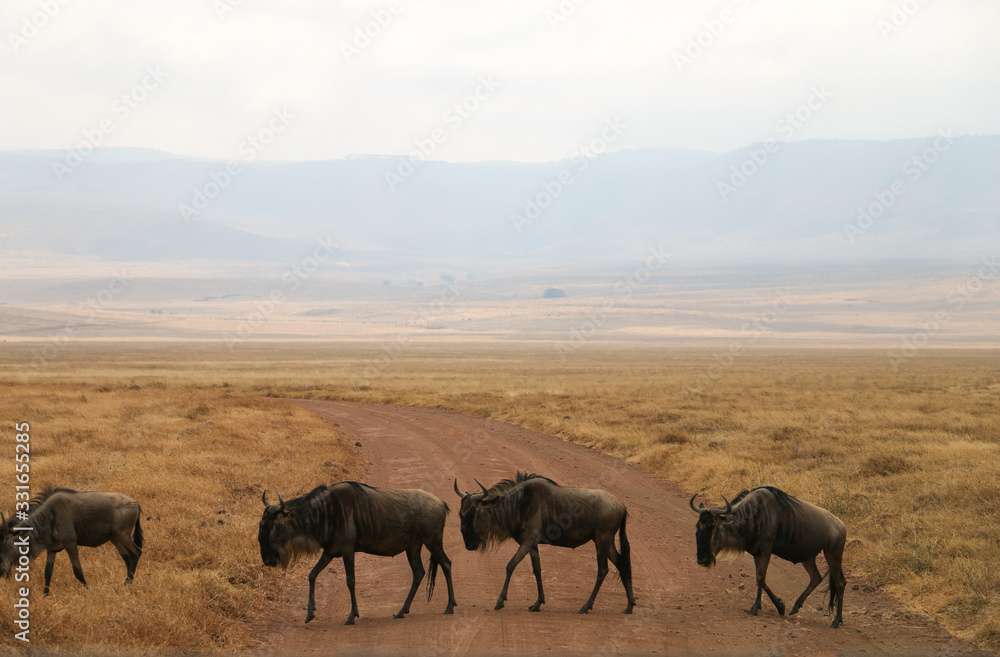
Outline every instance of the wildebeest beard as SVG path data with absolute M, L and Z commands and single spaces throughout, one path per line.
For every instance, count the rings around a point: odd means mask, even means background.
M 328 488 L 321 485 L 302 498 L 286 503 L 284 512 L 275 511 L 270 519 L 269 543 L 277 554 L 278 564 L 285 570 L 300 559 L 323 550 L 321 543 L 329 538 L 336 529 L 335 525 L 343 526 L 343 515 L 341 506 L 334 495 L 322 495 Z
M 478 508 L 473 524 L 476 534 L 479 539 L 479 551 L 483 552 L 496 550 L 502 544 L 511 537 L 510 527 L 516 523 L 519 517 L 519 510 L 522 495 L 520 490 L 503 496 L 494 506 Z

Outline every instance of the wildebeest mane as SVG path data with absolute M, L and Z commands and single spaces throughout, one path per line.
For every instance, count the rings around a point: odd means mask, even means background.
M 743 500 L 751 491 L 746 489 L 737 494 L 737 495 L 731 502 L 733 505 L 737 504 Z
M 45 484 L 41 491 L 29 501 L 29 515 L 48 500 L 53 495 L 57 493 L 77 493 L 78 491 L 69 488 L 61 487 L 55 487 L 50 484 Z
M 800 501 L 796 498 L 773 486 L 761 486 L 752 490 L 767 490 L 773 495 L 779 504 L 781 506 L 787 510 L 790 510 L 800 505 Z
M 501 498 L 495 505 L 481 508 L 478 513 L 485 515 L 487 522 L 477 522 L 477 531 L 480 537 L 480 551 L 492 551 L 498 548 L 503 542 L 511 537 L 511 529 L 517 525 L 524 512 L 525 497 L 524 490 L 520 485 L 531 480 L 540 480 L 558 486 L 556 482 L 544 476 L 519 470 L 514 479 L 502 479 L 489 489 L 489 496 L 497 496 Z
M 749 537 L 760 530 L 759 524 L 766 515 L 760 513 L 761 501 L 747 501 L 755 491 L 766 490 L 771 494 L 782 509 L 790 511 L 800 506 L 801 502 L 796 498 L 773 486 L 761 486 L 748 491 L 741 491 L 731 503 L 733 507 L 732 513 L 738 518 L 736 523 L 722 530 L 716 532 L 713 538 L 713 548 L 716 558 L 721 561 L 730 561 L 736 559 L 744 552 L 745 544 Z
M 489 490 L 490 495 L 499 495 L 507 492 L 519 484 L 532 479 L 540 479 L 548 482 L 554 485 L 558 486 L 558 484 L 549 478 L 544 476 L 524 471 L 517 471 L 515 479 L 504 479 L 494 484 Z
M 754 491 L 761 490 L 766 490 L 771 493 L 782 507 L 789 510 L 799 505 L 800 501 L 796 498 L 773 486 L 762 486 L 747 490 L 742 490 L 731 502 L 732 505 L 736 505 L 741 502 Z
M 359 482 L 353 481 L 345 481 L 344 483 L 350 485 L 358 491 L 364 493 L 371 491 L 379 490 L 378 488 L 370 485 Z

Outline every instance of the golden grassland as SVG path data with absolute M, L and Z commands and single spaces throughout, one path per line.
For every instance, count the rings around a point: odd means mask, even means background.
M 253 623 L 272 610 L 276 577 L 264 575 L 256 540 L 256 525 L 261 515 L 261 487 L 280 488 L 287 494 L 305 491 L 317 484 L 340 479 L 357 465 L 357 457 L 331 428 L 310 413 L 289 403 L 229 391 L 150 385 L 136 391 L 114 384 L 26 384 L 0 384 L 0 416 L 4 417 L 8 458 L 0 460 L 0 478 L 14 491 L 14 422 L 30 423 L 32 488 L 37 492 L 46 482 L 82 490 L 105 490 L 125 493 L 140 501 L 145 545 L 132 586 L 124 586 L 125 566 L 111 545 L 81 549 L 81 561 L 90 589 L 75 581 L 65 552 L 56 558 L 51 595 L 42 597 L 44 557 L 37 558 L 30 570 L 31 647 L 77 654 L 145 654 L 233 651 L 251 645 Z M 0 628 L 0 653 L 25 645 L 13 638 L 13 599 L 23 583 L 0 579 Z M 13 493 L 1 506 L 10 517 Z
M 439 345 L 416 342 L 382 351 L 378 343 L 328 344 L 245 344 L 231 351 L 220 345 L 174 344 L 79 345 L 66 347 L 42 369 L 29 367 L 36 349 L 18 345 L 0 367 L 0 380 L 28 380 L 35 395 L 115 395 L 116 401 L 83 422 L 79 404 L 65 400 L 50 407 L 43 422 L 101 431 L 103 455 L 141 438 L 151 445 L 167 440 L 179 457 L 192 458 L 180 433 L 191 407 L 180 400 L 205 395 L 221 415 L 228 395 L 250 405 L 247 395 L 341 399 L 432 406 L 508 421 L 621 456 L 694 492 L 704 490 L 715 502 L 752 486 L 770 484 L 831 509 L 848 524 L 850 584 L 883 586 L 912 608 L 931 614 L 957 634 L 988 648 L 1000 649 L 1000 487 L 1000 350 L 923 349 L 895 372 L 883 351 L 872 349 L 797 349 L 756 347 L 715 369 L 717 349 L 588 343 L 563 361 L 550 343 Z M 233 465 L 223 458 L 217 468 L 191 465 L 186 485 L 177 480 L 171 454 L 159 446 L 155 452 L 164 479 L 148 484 L 132 479 L 137 495 L 174 495 L 180 527 L 186 511 L 199 504 L 198 522 L 215 513 L 220 499 L 247 505 L 242 533 L 252 532 L 260 501 L 234 497 L 227 487 L 267 480 L 266 459 L 252 475 L 231 475 L 231 485 L 219 481 Z M 122 419 L 132 382 L 174 400 L 174 434 L 154 432 L 157 404 L 133 420 Z M 266 438 L 236 417 L 230 419 L 232 439 L 218 438 L 230 447 L 251 440 L 255 451 L 287 448 L 276 428 Z M 261 594 L 251 586 L 237 590 L 253 599 L 234 613 L 219 635 L 234 646 L 246 640 L 245 622 Z M 315 455 L 291 462 L 282 475 L 301 468 L 302 480 L 288 486 L 302 491 L 322 474 Z M 252 546 L 242 545 L 242 557 L 231 562 L 235 572 L 260 573 Z M 87 470 L 82 461 L 58 460 L 69 480 Z M 110 386 L 112 393 L 58 392 L 74 386 Z M 267 426 L 268 406 L 254 406 L 261 426 L 285 427 L 287 417 Z M 57 590 L 74 589 L 67 565 L 56 563 L 63 576 Z M 117 555 L 111 572 L 93 578 L 119 584 Z M 104 456 L 80 455 L 100 470 Z M 13 410 L 31 414 L 37 407 L 20 402 Z M 154 567 L 146 554 L 137 579 Z M 24 396 L 24 386 L 9 386 L 12 395 Z M 154 458 L 129 447 L 134 459 Z M 126 490 L 125 482 L 108 481 L 108 486 Z M 187 535 L 207 531 L 196 522 Z M 202 546 L 207 556 L 213 548 L 206 536 Z

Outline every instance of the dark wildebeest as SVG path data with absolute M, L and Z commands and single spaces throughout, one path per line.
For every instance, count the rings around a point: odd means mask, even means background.
M 755 558 L 757 590 L 755 602 L 747 613 L 755 616 L 761 608 L 761 592 L 766 592 L 780 615 L 784 615 L 784 604 L 766 585 L 765 578 L 771 554 L 794 563 L 802 563 L 811 578 L 809 584 L 793 605 L 790 614 L 798 612 L 807 597 L 827 575 L 819 575 L 815 559 L 822 550 L 829 567 L 830 612 L 836 606 L 836 615 L 830 627 L 837 628 L 842 621 L 843 598 L 846 582 L 842 568 L 843 553 L 846 540 L 846 529 L 843 523 L 828 511 L 789 495 L 774 487 L 767 486 L 741 492 L 731 504 L 727 499 L 725 508 L 707 510 L 703 504 L 696 508 L 692 497 L 689 504 L 699 516 L 696 533 L 698 565 L 712 567 L 718 558 L 734 558 L 746 551 Z
M 494 548 L 510 537 L 521 545 L 506 567 L 506 579 L 494 609 L 499 610 L 504 606 L 512 573 L 523 558 L 530 553 L 539 598 L 528 609 L 537 612 L 545 601 L 543 589 L 538 544 L 575 548 L 593 540 L 597 551 L 598 572 L 593 591 L 579 613 L 587 613 L 592 607 L 607 572 L 609 558 L 618 570 L 627 595 L 627 607 L 623 613 L 631 613 L 635 602 L 632 587 L 630 549 L 626 533 L 627 512 L 625 505 L 605 490 L 563 487 L 543 476 L 518 472 L 515 480 L 505 479 L 488 489 L 476 480 L 483 493 L 462 493 L 455 480 L 455 491 L 462 499 L 460 511 L 461 529 L 467 550 Z M 621 553 L 613 546 L 616 531 L 620 537 Z
M 355 593 L 355 552 L 394 557 L 405 551 L 412 571 L 412 584 L 402 608 L 394 617 L 401 618 L 408 613 L 416 591 L 425 573 L 421 558 L 422 548 L 425 544 L 430 552 L 430 573 L 428 581 L 428 602 L 433 592 L 437 568 L 441 566 L 447 582 L 449 600 L 444 613 L 451 614 L 456 604 L 451 574 L 451 562 L 443 550 L 443 534 L 448 508 L 441 499 L 423 490 L 378 488 L 355 482 L 344 482 L 316 488 L 307 495 L 285 502 L 278 493 L 279 505 L 270 505 L 264 492 L 261 499 L 266 507 L 260 522 L 258 539 L 263 563 L 270 568 L 279 564 L 285 568 L 302 556 L 322 551 L 321 557 L 309 574 L 309 596 L 306 624 L 315 617 L 315 579 L 333 558 L 342 557 L 352 606 L 345 625 L 352 625 L 359 615 Z
M 22 558 L 33 559 L 43 550 L 47 551 L 44 594 L 48 594 L 56 554 L 64 549 L 69 556 L 75 577 L 87 587 L 79 558 L 78 546 L 97 547 L 111 541 L 125 561 L 127 572 L 126 584 L 132 581 L 143 546 L 143 535 L 140 520 L 141 507 L 134 499 L 118 493 L 96 492 L 79 492 L 70 489 L 47 486 L 30 502 L 27 519 L 9 525 L 4 517 L 0 526 L 0 574 L 8 578 L 13 568 Z M 17 530 L 28 527 L 32 530 Z

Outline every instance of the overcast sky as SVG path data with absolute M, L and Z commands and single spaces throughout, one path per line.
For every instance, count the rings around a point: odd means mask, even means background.
M 278 160 L 334 159 L 359 154 L 408 154 L 421 141 L 435 159 L 544 161 L 564 158 L 599 136 L 608 118 L 627 126 L 610 148 L 682 147 L 724 152 L 764 139 L 860 138 L 883 139 L 930 135 L 947 126 L 957 133 L 1000 134 L 1000 3 L 993 0 L 839 0 L 830 3 L 783 0 L 664 1 L 657 0 L 525 0 L 351 0 L 342 2 L 237 0 L 4 0 L 0 8 L 0 149 L 69 148 L 88 137 L 107 146 L 141 146 L 201 157 Z M 246 139 L 270 125 L 278 132 L 268 145 L 246 149 Z M 356 38 L 366 28 L 373 37 Z

